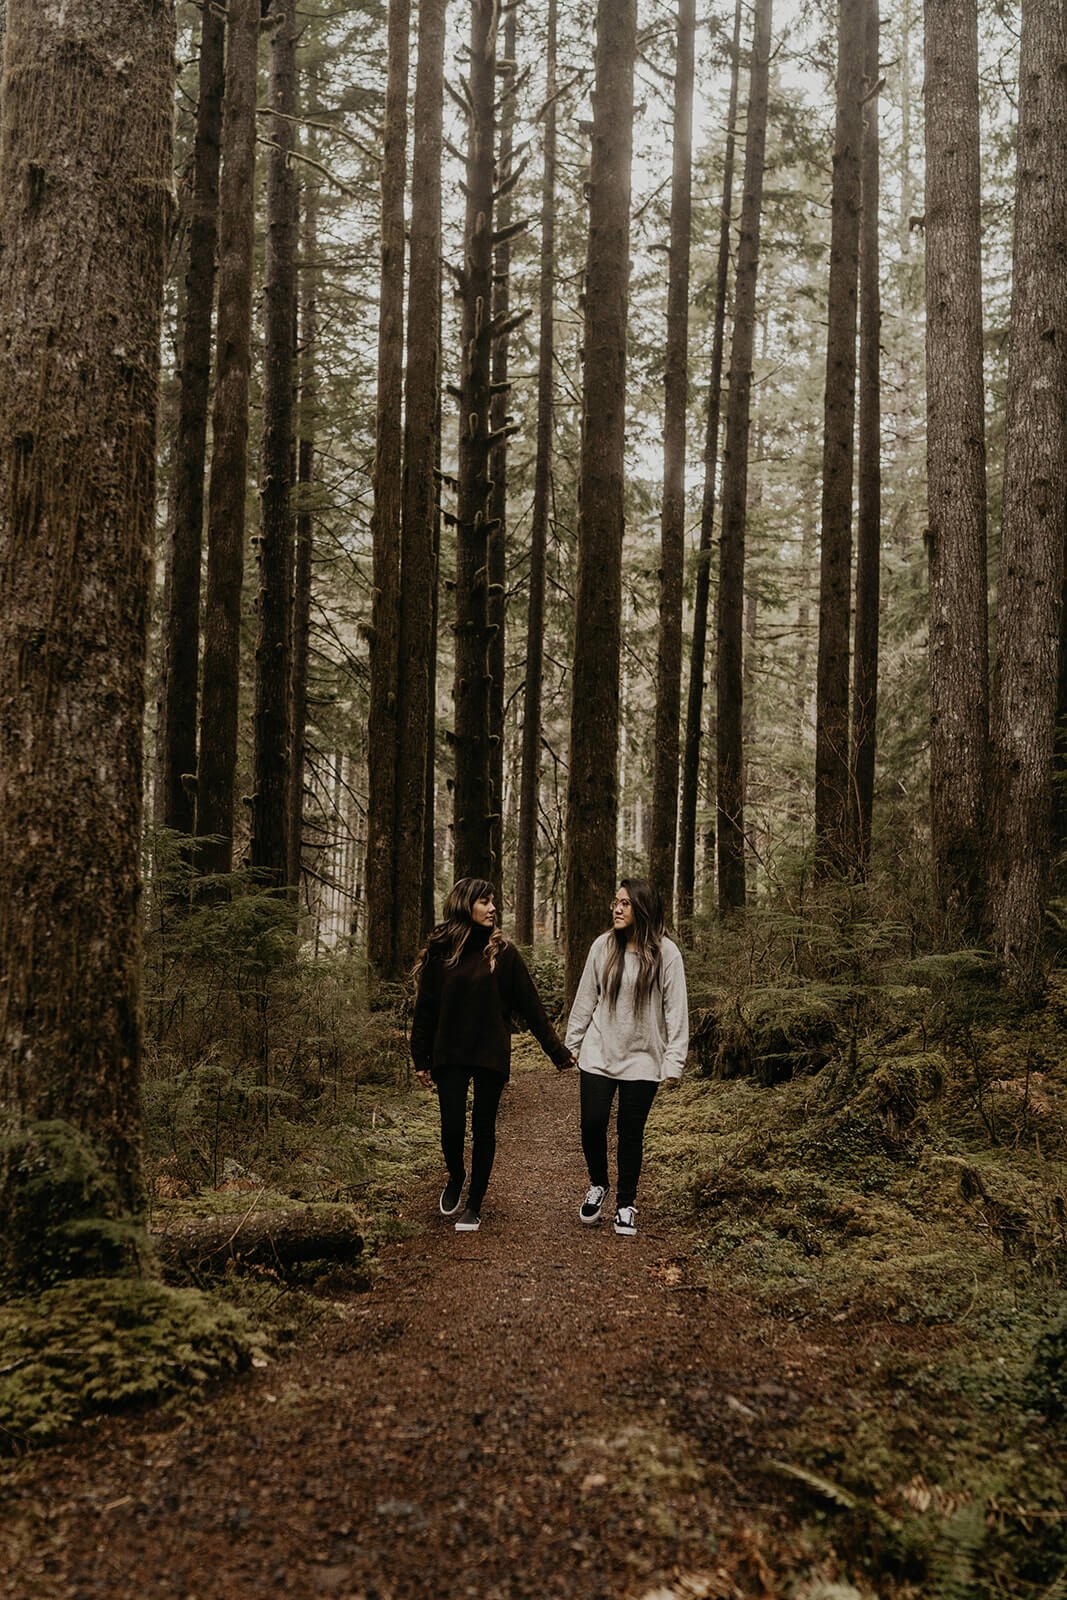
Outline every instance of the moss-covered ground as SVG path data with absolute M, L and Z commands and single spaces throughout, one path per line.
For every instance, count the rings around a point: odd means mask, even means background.
M 658 1175 L 657 1199 L 688 1225 L 709 1286 L 727 1288 L 809 1331 L 814 1351 L 822 1330 L 854 1331 L 856 1362 L 849 1388 L 833 1403 L 804 1415 L 777 1471 L 839 1542 L 865 1552 L 872 1577 L 914 1582 L 925 1597 L 1059 1596 L 1067 1592 L 1067 1469 L 1062 1448 L 1067 1382 L 1067 1173 L 1067 985 L 1055 974 L 1044 1003 L 1026 1010 L 1006 1004 L 975 958 L 886 963 L 864 983 L 848 973 L 806 985 L 799 970 L 771 984 L 722 982 L 712 961 L 696 967 L 699 1074 L 677 1096 L 661 1096 L 648 1140 Z

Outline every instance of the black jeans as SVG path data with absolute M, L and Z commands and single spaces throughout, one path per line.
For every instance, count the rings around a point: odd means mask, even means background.
M 580 1070 L 581 1139 L 591 1184 L 609 1187 L 608 1174 L 607 1130 L 613 1100 L 618 1090 L 617 1140 L 617 1207 L 634 1205 L 642 1162 L 644 1129 L 658 1086 L 658 1082 L 647 1080 L 617 1080 L 595 1073 Z
M 439 1100 L 441 1127 L 441 1148 L 450 1177 L 461 1179 L 464 1170 L 464 1147 L 466 1130 L 468 1087 L 473 1080 L 474 1089 L 471 1121 L 472 1139 L 471 1172 L 467 1203 L 474 1210 L 479 1210 L 489 1183 L 496 1147 L 495 1129 L 498 1106 L 507 1079 L 504 1074 L 485 1068 L 450 1066 L 436 1069 L 434 1078 Z

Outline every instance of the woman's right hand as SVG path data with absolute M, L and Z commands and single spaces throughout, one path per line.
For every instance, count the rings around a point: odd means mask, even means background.
M 429 1070 L 416 1070 L 416 1076 L 420 1084 L 426 1089 L 432 1089 L 433 1085 L 432 1077 Z

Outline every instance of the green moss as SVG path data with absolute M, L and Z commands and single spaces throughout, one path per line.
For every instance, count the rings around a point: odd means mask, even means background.
M 15 1287 L 43 1286 L 77 1277 L 135 1273 L 144 1259 L 144 1234 L 138 1222 L 124 1215 L 115 1181 L 105 1170 L 85 1134 L 67 1122 L 56 1120 L 26 1124 L 0 1140 L 0 1281 Z
M 79 1420 L 93 1415 L 152 1404 L 250 1365 L 258 1346 L 249 1320 L 240 1312 L 192 1289 L 172 1289 L 145 1279 L 100 1278 L 68 1281 L 33 1298 L 21 1298 L 0 1306 L 0 1449 L 12 1452 L 55 1440 Z

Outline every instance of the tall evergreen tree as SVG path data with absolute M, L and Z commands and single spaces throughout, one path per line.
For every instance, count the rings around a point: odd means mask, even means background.
M 156 429 L 165 244 L 172 157 L 174 7 L 123 0 L 76 0 L 43 8 L 34 0 L 10 0 L 0 141 L 0 556 L 0 1005 L 0 1117 L 9 1131 L 42 1121 L 65 1123 L 90 1146 L 113 1186 L 117 1209 L 137 1213 L 143 1202 L 139 1139 L 142 744 L 149 576 L 155 517 Z M 0 1167 L 0 1239 L 13 1269 L 40 1247 L 38 1210 L 16 1202 L 17 1156 Z
M 400 535 L 402 488 L 402 419 L 404 283 L 404 198 L 406 175 L 407 103 L 410 18 L 410 0 L 390 0 L 388 19 L 388 62 L 381 184 L 381 265 L 379 291 L 377 416 L 372 527 L 373 577 L 368 734 L 368 811 L 366 881 L 368 904 L 368 956 L 372 972 L 380 977 L 391 976 L 395 963 L 395 904 L 397 817 L 397 700 L 399 652 Z
M 419 945 L 423 922 L 427 803 L 427 763 L 433 759 L 434 713 L 432 695 L 433 606 L 436 583 L 435 534 L 437 519 L 436 471 L 439 436 L 441 184 L 443 82 L 446 0 L 420 0 L 411 193 L 409 288 L 406 349 L 399 653 L 398 721 L 405 735 L 398 748 L 395 892 L 397 968 L 409 967 Z
M 984 937 L 984 861 L 988 772 L 988 659 L 985 436 L 982 315 L 977 0 L 925 0 L 925 17 L 927 466 L 928 506 L 931 833 L 936 894 L 967 937 Z
M 173 519 L 169 533 L 162 626 L 158 745 L 159 755 L 160 814 L 166 827 L 191 835 L 195 824 L 195 800 L 190 781 L 196 770 L 196 741 L 200 624 L 200 602 L 207 426 L 210 397 L 211 342 L 218 226 L 219 162 L 224 88 L 225 22 L 223 14 L 209 4 L 201 8 L 201 33 L 192 194 L 182 336 L 178 430 L 174 448 Z
M 858 270 L 859 260 L 860 172 L 866 0 L 839 0 L 838 15 L 826 374 L 824 416 L 815 775 L 815 845 L 817 870 L 823 873 L 842 873 L 850 865 L 849 668 Z
M 299 433 L 297 451 L 297 492 L 292 635 L 292 752 L 290 772 L 288 882 L 298 889 L 302 874 L 312 587 L 315 533 L 314 504 L 318 394 L 317 372 L 319 333 L 318 290 L 318 217 L 319 187 L 313 172 L 305 178 L 299 342 Z M 318 158 L 314 128 L 308 131 L 307 152 L 313 162 Z M 317 83 L 313 78 L 311 100 L 314 105 Z
M 247 479 L 255 202 L 256 103 L 260 0 L 230 0 L 227 13 L 226 78 L 221 176 L 216 375 L 212 421 L 212 456 L 208 497 L 208 548 L 197 786 L 196 832 L 200 837 L 200 867 L 207 873 L 227 873 L 232 865 L 239 702 L 240 639 Z
M 1023 0 L 1012 300 L 1009 349 L 1003 516 L 998 592 L 997 655 L 992 722 L 996 803 L 991 883 L 995 946 L 1011 985 L 1023 994 L 1037 991 L 1042 980 L 1041 930 L 1050 856 L 1051 780 L 1055 742 L 1064 568 L 1064 533 L 1067 504 L 1067 20 L 1061 0 Z
M 584 357 L 579 498 L 579 540 L 569 768 L 567 794 L 565 987 L 568 997 L 576 991 L 590 940 L 603 929 L 615 878 L 618 793 L 619 683 L 621 644 L 621 562 L 624 521 L 625 408 L 636 0 L 598 0 L 595 63 L 596 80 L 589 185 L 589 235 L 585 278 Z
M 653 768 L 652 816 L 649 873 L 669 908 L 673 906 L 677 836 L 682 642 L 682 608 L 685 553 L 685 478 L 688 399 L 688 320 L 692 177 L 692 132 L 695 42 L 695 0 L 678 0 L 674 86 L 672 187 L 664 399 L 664 482 L 661 522 L 660 591 Z
M 497 863 L 492 860 L 491 825 L 494 804 L 490 782 L 489 578 L 491 418 L 491 376 L 494 323 L 492 304 L 495 173 L 497 0 L 470 0 L 470 42 L 462 102 L 467 116 L 464 258 L 458 277 L 462 314 L 459 390 L 459 433 L 456 525 L 455 724 L 454 842 L 456 875 L 495 879 Z
M 743 907 L 746 899 L 744 813 L 743 714 L 743 612 L 750 405 L 754 346 L 756 298 L 768 110 L 772 0 L 757 0 L 750 71 L 744 180 L 739 237 L 724 457 L 717 624 L 716 705 L 718 903 L 721 914 Z
M 556 79 L 558 0 L 548 0 L 546 27 L 544 126 L 542 174 L 537 409 L 534 495 L 531 520 L 525 678 L 523 688 L 522 748 L 515 893 L 515 935 L 521 943 L 533 942 L 541 761 L 546 553 L 552 469 L 555 336 L 557 90 Z
M 874 789 L 878 678 L 881 534 L 880 272 L 879 227 L 879 0 L 866 0 L 863 120 L 861 153 L 860 304 L 857 554 L 855 588 L 855 644 L 853 665 L 850 808 L 852 820 L 852 861 L 865 874 L 870 855 Z
M 278 886 L 288 881 L 290 812 L 292 611 L 294 536 L 294 391 L 296 346 L 298 195 L 293 159 L 297 105 L 296 0 L 273 0 L 270 81 L 270 150 L 267 165 L 262 467 L 261 476 L 262 525 L 259 546 L 258 634 L 256 647 L 251 864 Z
M 504 730 L 506 653 L 508 440 L 513 430 L 509 413 L 510 291 L 512 238 L 526 226 L 524 221 L 512 225 L 512 190 L 522 171 L 512 164 L 517 95 L 522 81 L 517 69 L 517 4 L 506 11 L 503 53 L 499 68 L 503 83 L 499 110 L 500 130 L 495 214 L 492 310 L 495 324 L 502 329 L 492 343 L 490 429 L 494 442 L 490 456 L 487 618 L 490 634 L 488 654 L 489 678 L 490 781 L 492 798 L 490 829 L 490 852 L 496 867 L 498 907 L 503 900 L 503 832 Z
M 696 844 L 696 818 L 699 781 L 706 642 L 715 511 L 728 276 L 740 63 L 741 0 L 737 0 L 734 18 L 721 207 L 703 465 L 704 476 L 699 551 L 695 582 L 680 808 L 678 850 L 678 919 L 683 931 L 694 907 Z

